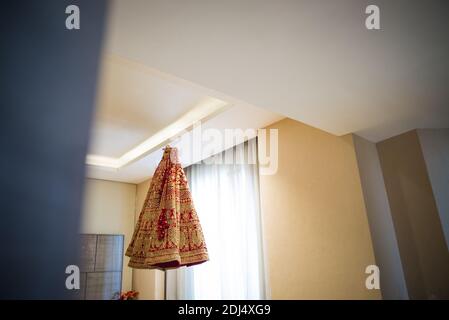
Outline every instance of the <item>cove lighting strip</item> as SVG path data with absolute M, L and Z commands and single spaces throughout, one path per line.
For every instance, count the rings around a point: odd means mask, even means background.
M 202 101 L 192 109 L 177 120 L 150 137 L 118 158 L 106 157 L 98 155 L 88 154 L 86 157 L 86 165 L 100 167 L 111 169 L 119 169 L 129 164 L 142 158 L 193 127 L 193 125 L 199 121 L 205 121 L 223 111 L 229 104 L 221 100 L 213 98 L 207 98 Z

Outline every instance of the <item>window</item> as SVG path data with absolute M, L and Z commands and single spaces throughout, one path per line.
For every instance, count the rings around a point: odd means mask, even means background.
M 262 299 L 266 298 L 265 272 L 263 254 L 262 227 L 259 200 L 259 180 L 257 160 L 257 142 L 255 138 L 247 142 L 185 169 L 194 202 L 202 227 L 209 253 L 210 261 L 196 266 L 167 271 L 167 299 Z M 232 164 L 227 163 L 231 160 Z

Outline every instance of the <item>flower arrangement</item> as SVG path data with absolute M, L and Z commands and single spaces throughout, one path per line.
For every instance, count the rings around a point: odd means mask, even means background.
M 131 290 L 132 291 L 123 292 L 120 296 L 119 300 L 137 300 L 139 293 L 139 292 Z

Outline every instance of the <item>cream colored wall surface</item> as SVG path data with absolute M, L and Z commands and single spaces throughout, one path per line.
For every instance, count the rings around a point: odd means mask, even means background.
M 366 275 L 365 268 L 375 262 L 352 136 L 338 137 L 290 119 L 286 119 L 267 127 L 279 130 L 279 168 L 275 175 L 261 175 L 260 183 L 261 195 L 261 205 L 264 222 L 264 236 L 267 247 L 271 298 L 276 299 L 380 299 L 381 295 L 379 290 L 367 290 L 365 286 Z
M 135 206 L 136 185 L 132 184 L 92 179 L 86 179 L 83 215 L 81 233 L 108 234 L 124 234 L 124 251 L 132 236 Z M 125 257 L 123 263 L 122 290 L 132 290 L 132 269 L 127 266 L 129 258 Z
M 399 247 L 405 277 L 407 284 L 410 299 L 449 299 L 449 253 L 445 240 L 442 226 L 423 154 L 417 132 L 414 130 L 386 140 L 377 144 L 378 150 Z
M 164 272 L 157 270 L 134 269 L 133 276 L 133 289 L 139 292 L 139 299 L 144 300 L 160 300 L 164 299 Z M 144 203 L 151 181 L 151 178 L 137 185 L 136 201 L 135 214 L 135 222 L 137 222 L 140 213 Z

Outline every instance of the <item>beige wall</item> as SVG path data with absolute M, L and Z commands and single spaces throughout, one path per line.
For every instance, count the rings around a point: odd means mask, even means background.
M 132 236 L 135 207 L 136 185 L 124 183 L 92 179 L 86 179 L 83 214 L 81 232 L 84 233 L 107 234 L 124 234 L 125 250 Z M 122 290 L 132 290 L 132 269 L 127 266 L 129 258 L 125 257 L 123 265 Z
M 380 299 L 381 295 L 379 290 L 367 290 L 365 286 L 365 267 L 375 262 L 352 136 L 337 137 L 293 120 L 286 119 L 267 127 L 279 129 L 279 168 L 275 175 L 261 176 L 260 182 L 261 196 L 261 205 L 264 222 L 264 235 L 267 248 L 270 286 L 272 299 Z
M 125 234 L 124 251 L 126 249 L 131 239 L 134 229 L 134 225 L 137 220 L 150 184 L 150 180 L 144 181 L 138 185 L 132 184 L 92 179 L 86 179 L 83 216 L 81 232 L 86 233 L 113 234 Z M 132 269 L 127 266 L 129 258 L 125 256 L 123 267 L 122 290 L 139 290 L 139 299 L 164 299 L 164 273 L 158 270 L 144 270 Z
M 144 300 L 151 300 L 155 299 L 159 300 L 164 299 L 164 272 L 158 270 L 154 270 L 134 269 L 133 274 L 133 289 L 139 292 L 139 299 Z M 151 180 L 149 179 L 137 185 L 136 201 L 135 214 L 135 222 L 137 222 L 138 218 L 144 202 L 146 195 L 150 185 Z
M 441 223 L 417 132 L 414 130 L 376 144 L 378 150 L 395 229 L 397 236 L 401 258 L 410 298 L 419 299 L 449 298 L 449 253 L 446 244 Z

